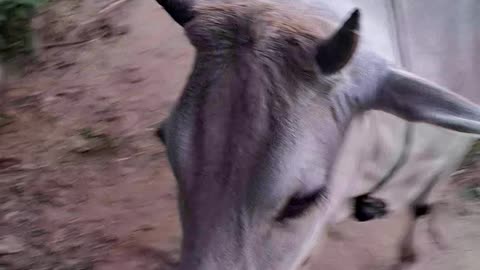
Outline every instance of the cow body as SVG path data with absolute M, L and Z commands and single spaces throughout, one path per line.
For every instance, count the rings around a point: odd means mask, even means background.
M 366 14 L 370 15 L 365 18 L 364 27 L 363 46 L 380 54 L 387 59 L 412 71 L 450 88 L 474 101 L 480 101 L 480 95 L 476 86 L 480 83 L 473 70 L 480 68 L 480 61 L 476 61 L 475 52 L 480 43 L 471 42 L 479 37 L 480 33 L 474 29 L 480 19 L 473 11 L 480 8 L 480 4 L 475 1 L 460 1 L 454 5 L 447 1 L 404 1 L 400 2 L 360 0 L 356 1 L 343 1 L 340 5 L 330 4 L 332 9 L 341 14 L 357 6 L 362 7 Z M 428 185 L 433 176 L 441 179 L 436 188 L 441 189 L 463 159 L 473 141 L 473 137 L 434 126 L 420 123 L 408 123 L 403 119 L 378 111 L 369 111 L 355 118 L 350 127 L 338 165 L 338 179 L 333 182 L 351 181 L 349 190 L 344 198 L 351 198 L 367 192 L 382 179 L 396 163 L 405 147 L 404 140 L 408 125 L 412 126 L 412 145 L 406 160 L 385 186 L 374 195 L 387 201 L 391 210 L 407 207 Z M 344 200 L 334 221 L 339 221 L 351 214 L 351 200 Z M 435 201 L 440 194 L 436 192 L 429 199 Z M 311 3 L 325 5 L 318 0 L 313 0 Z M 466 17 L 461 14 L 472 14 Z

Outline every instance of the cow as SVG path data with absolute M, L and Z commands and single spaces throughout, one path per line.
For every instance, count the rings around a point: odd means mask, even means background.
M 178 202 L 183 234 L 179 270 L 296 270 L 302 266 L 329 226 L 351 215 L 361 221 L 381 217 L 389 211 L 409 206 L 412 221 L 402 242 L 401 259 L 407 261 L 413 259 L 412 232 L 417 218 L 434 210 L 426 200 L 439 180 L 447 178 L 467 150 L 474 135 L 480 134 L 480 107 L 449 89 L 406 71 L 363 43 L 361 10 L 354 9 L 346 16 L 331 9 L 331 1 L 316 1 L 315 6 L 298 1 L 240 0 L 156 0 L 181 27 L 196 51 L 194 66 L 183 92 L 170 114 L 157 131 L 157 135 L 166 146 L 168 158 L 178 186 Z M 391 181 L 408 181 L 409 192 L 393 191 L 393 200 L 386 202 L 378 195 Z M 454 134 L 456 139 L 449 147 L 434 145 L 428 139 L 433 133 L 445 138 Z

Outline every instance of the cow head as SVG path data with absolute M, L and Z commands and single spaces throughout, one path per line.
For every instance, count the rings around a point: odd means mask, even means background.
M 178 182 L 179 207 L 183 229 L 181 270 L 297 270 L 306 259 L 329 219 L 332 212 L 330 201 L 340 194 L 332 187 L 331 172 L 343 141 L 345 131 L 354 116 L 368 110 L 382 110 L 412 121 L 421 121 L 460 131 L 480 132 L 480 112 L 478 108 L 461 97 L 413 75 L 390 67 L 380 56 L 366 51 L 358 51 L 357 47 L 360 37 L 360 12 L 356 9 L 338 26 L 292 4 L 258 0 L 220 1 L 157 0 L 177 23 L 181 25 L 196 51 L 195 63 L 186 87 L 177 105 L 158 133 L 167 147 L 169 160 Z

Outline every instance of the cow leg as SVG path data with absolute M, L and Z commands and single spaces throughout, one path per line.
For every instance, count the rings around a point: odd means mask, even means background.
M 408 223 L 407 225 L 407 229 L 403 237 L 402 238 L 400 245 L 400 252 L 399 263 L 401 266 L 411 264 L 415 262 L 417 258 L 417 256 L 415 250 L 413 246 L 413 241 L 415 228 L 417 223 L 415 218 L 409 217 Z
M 380 190 L 393 179 L 393 177 L 401 167 L 405 165 L 406 162 L 411 149 L 413 137 L 414 125 L 411 123 L 407 123 L 406 130 L 404 137 L 404 146 L 398 159 L 394 165 L 379 182 L 366 193 L 353 198 L 353 217 L 358 221 L 363 222 L 375 219 L 381 218 L 388 214 L 388 205 L 382 200 L 371 195 Z
M 417 255 L 414 248 L 414 233 L 417 223 L 420 218 L 431 214 L 436 206 L 434 205 L 430 205 L 426 203 L 427 199 L 433 188 L 438 182 L 441 178 L 436 174 L 430 181 L 426 187 L 417 197 L 410 205 L 407 229 L 400 243 L 400 253 L 399 260 L 400 265 L 408 265 L 413 263 L 417 260 Z M 430 215 L 431 222 L 433 222 L 432 215 Z M 432 235 L 437 235 L 435 231 Z
M 430 211 L 428 219 L 428 233 L 433 242 L 437 247 L 438 248 L 442 250 L 446 249 L 448 247 L 445 240 L 444 239 L 443 233 L 438 229 L 438 218 L 443 209 L 447 206 L 445 202 L 437 202 L 437 203 L 430 205 Z
M 388 183 L 392 180 L 393 176 L 397 173 L 398 170 L 404 166 L 407 161 L 409 155 L 412 147 L 413 139 L 414 125 L 411 123 L 407 123 L 406 129 L 404 137 L 404 145 L 399 157 L 395 164 L 393 166 L 384 176 L 368 193 L 370 195 L 377 192 L 381 189 Z
M 426 204 L 413 204 L 410 208 L 408 220 L 407 229 L 401 241 L 400 246 L 400 264 L 410 264 L 416 262 L 417 256 L 414 247 L 414 234 L 418 219 L 428 214 L 431 210 L 430 206 Z

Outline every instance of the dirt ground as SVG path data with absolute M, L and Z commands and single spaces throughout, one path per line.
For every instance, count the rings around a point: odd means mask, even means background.
M 10 76 L 8 89 L 4 98 L 3 116 L 0 120 L 0 269 L 108 270 L 166 270 L 174 268 L 178 260 L 180 233 L 176 209 L 175 182 L 167 163 L 164 149 L 153 135 L 154 129 L 170 109 L 181 91 L 192 62 L 193 51 L 180 29 L 154 1 L 131 1 L 97 21 L 82 25 L 110 2 L 103 0 L 62 0 L 43 12 L 35 24 L 43 43 L 38 62 L 25 69 L 25 74 Z M 424 221 L 419 228 L 417 238 L 419 261 L 412 269 L 439 270 L 455 269 L 462 270 L 477 269 L 480 264 L 480 206 L 476 198 L 480 191 L 471 187 L 479 184 L 480 166 L 475 162 L 457 176 L 447 197 L 448 208 L 442 213 L 439 224 L 447 239 L 448 247 L 440 251 L 426 235 Z M 350 220 L 335 227 L 322 251 L 313 257 L 311 269 L 330 269 L 373 270 L 390 269 L 395 262 L 397 244 L 405 226 L 405 214 L 399 213 L 387 219 L 359 224 Z M 64 44 L 72 40 L 89 40 L 76 45 Z

